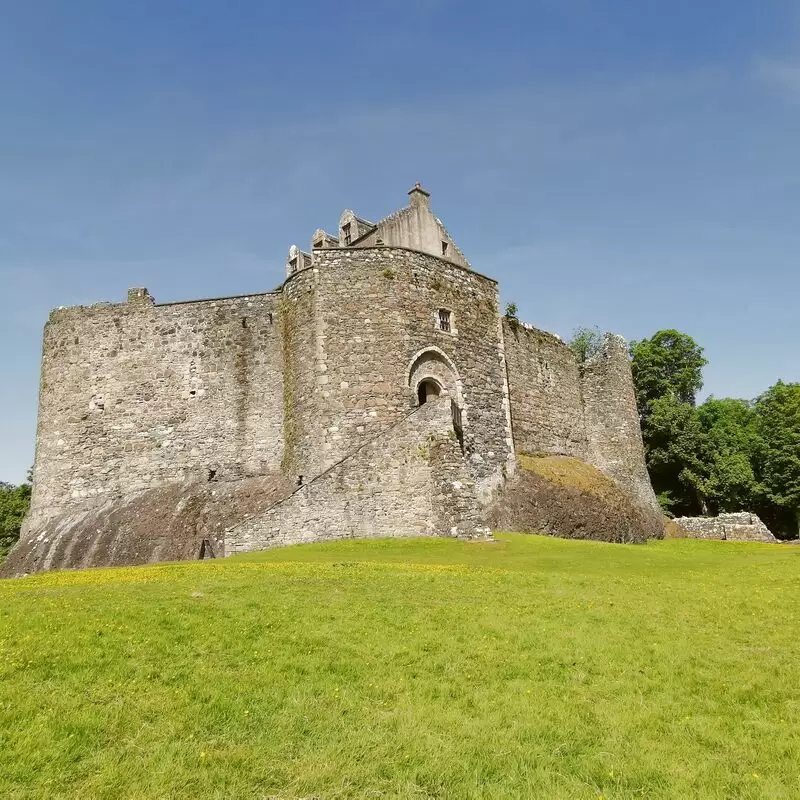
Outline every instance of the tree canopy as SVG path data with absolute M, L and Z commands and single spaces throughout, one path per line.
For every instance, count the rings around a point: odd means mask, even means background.
M 754 464 L 759 448 L 759 434 L 756 414 L 750 401 L 729 398 L 719 399 L 711 397 L 696 409 L 696 415 L 703 434 L 703 454 L 704 472 L 701 490 L 707 504 L 719 511 L 736 511 L 753 506 L 758 500 L 760 489 L 755 475 Z
M 678 402 L 694 405 L 696 393 L 702 388 L 702 368 L 708 363 L 703 354 L 703 350 L 690 335 L 672 329 L 657 331 L 651 338 L 631 342 L 629 348 L 631 357 L 637 404 L 643 419 L 649 415 L 653 404 L 656 400 L 668 395 L 673 396 Z
M 790 509 L 800 525 L 800 384 L 779 381 L 756 400 L 755 409 L 758 421 L 759 444 L 758 463 L 766 496 L 770 501 Z
M 677 515 L 752 510 L 773 521 L 785 519 L 788 513 L 794 520 L 792 533 L 796 535 L 800 521 L 800 384 L 778 382 L 755 400 L 710 397 L 699 406 L 695 405 L 696 394 L 703 386 L 702 369 L 707 363 L 702 348 L 691 336 L 673 329 L 657 331 L 651 338 L 631 343 L 630 352 L 636 397 L 641 419 L 647 465 L 654 488 L 664 510 Z
M 595 326 L 594 328 L 580 327 L 575 330 L 571 339 L 569 345 L 575 355 L 579 365 L 582 367 L 585 363 L 598 354 L 602 346 L 603 340 L 603 336 L 599 328 Z
M 0 481 L 0 559 L 18 539 L 22 522 L 30 503 L 31 487 L 28 483 L 16 486 Z

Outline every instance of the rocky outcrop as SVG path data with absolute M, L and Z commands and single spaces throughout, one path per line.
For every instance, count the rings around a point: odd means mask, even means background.
M 491 524 L 497 530 L 536 533 L 572 539 L 584 539 L 622 543 L 642 543 L 651 538 L 664 538 L 663 521 L 648 509 L 640 508 L 618 484 L 598 469 L 576 458 L 561 456 L 546 456 L 536 457 L 520 456 L 516 474 L 508 481 L 492 511 Z
M 752 541 L 774 543 L 778 541 L 757 515 L 750 512 L 741 512 L 721 514 L 715 517 L 689 517 L 677 518 L 673 521 L 685 531 L 688 538 L 695 538 L 736 541 Z
M 0 568 L 0 577 L 12 577 L 46 570 L 83 568 L 93 566 L 127 566 L 161 561 L 188 560 L 224 555 L 224 528 L 272 505 L 292 492 L 293 484 L 287 478 L 279 476 L 262 476 L 238 481 L 177 484 L 141 491 L 123 499 L 109 500 L 78 511 L 72 510 L 39 523 L 23 532 L 23 536 Z

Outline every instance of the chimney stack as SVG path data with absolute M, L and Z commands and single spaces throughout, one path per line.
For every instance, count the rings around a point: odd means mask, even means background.
M 408 193 L 410 197 L 410 203 L 412 207 L 428 207 L 429 203 L 428 199 L 430 195 L 421 185 L 418 181 L 413 188 Z

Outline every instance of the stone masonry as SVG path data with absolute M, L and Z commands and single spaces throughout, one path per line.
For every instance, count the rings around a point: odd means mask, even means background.
M 579 456 L 608 474 L 645 510 L 659 513 L 645 467 L 629 363 L 622 340 L 609 336 L 598 358 L 581 368 L 561 339 L 501 316 L 497 282 L 475 271 L 429 206 L 429 194 L 417 184 L 409 193 L 410 205 L 376 223 L 344 211 L 335 234 L 316 230 L 309 251 L 290 247 L 286 280 L 274 292 L 158 305 L 145 289 L 131 289 L 126 302 L 54 310 L 45 326 L 32 504 L 16 559 L 13 553 L 4 571 L 15 574 L 68 564 L 49 550 L 71 551 L 70 564 L 115 563 L 74 551 L 67 539 L 86 542 L 96 535 L 118 542 L 118 531 L 83 531 L 81 520 L 137 518 L 123 530 L 145 530 L 160 542 L 158 505 L 178 487 L 184 505 L 202 493 L 204 509 L 216 494 L 209 486 L 257 480 L 264 489 L 262 506 L 248 489 L 248 502 L 237 508 L 237 490 L 226 490 L 224 553 L 333 537 L 409 535 L 483 535 L 482 512 L 514 469 L 518 450 Z M 142 547 L 97 548 L 97 552 L 136 552 L 138 561 L 157 560 L 158 552 Z M 183 526 L 184 553 L 198 545 Z
M 774 543 L 778 541 L 758 516 L 750 512 L 723 513 L 715 517 L 689 517 L 677 518 L 673 521 L 688 534 L 690 538 L 736 541 L 752 541 Z
M 447 397 L 441 397 L 416 409 L 388 431 L 363 444 L 351 455 L 297 488 L 291 496 L 228 530 L 225 539 L 225 553 L 265 549 L 274 546 L 343 538 L 365 538 L 449 534 L 466 538 L 485 537 L 489 532 L 482 523 L 474 483 L 466 469 L 460 446 L 453 431 L 450 403 Z M 380 472 L 373 467 L 381 463 Z

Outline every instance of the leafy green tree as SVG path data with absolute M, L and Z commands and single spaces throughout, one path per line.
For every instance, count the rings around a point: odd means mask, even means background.
M 694 406 L 696 393 L 702 388 L 702 368 L 708 363 L 703 354 L 703 349 L 691 336 L 673 329 L 659 330 L 651 338 L 631 342 L 629 347 L 638 409 L 644 424 L 650 413 L 655 401 L 669 394 L 679 402 Z
M 700 347 L 691 336 L 669 328 L 630 345 L 635 391 L 640 415 L 647 464 L 653 486 L 664 510 L 675 513 L 691 514 L 752 509 L 784 535 L 796 535 L 800 527 L 800 384 L 777 383 L 755 401 L 710 398 L 696 409 L 695 398 L 702 385 L 702 369 L 707 362 Z
M 700 488 L 706 502 L 717 512 L 734 511 L 754 508 L 760 499 L 761 491 L 753 465 L 761 447 L 757 413 L 749 401 L 729 398 L 718 399 L 711 397 L 696 409 L 697 420 L 704 435 L 704 452 L 702 456 L 704 475 Z
M 760 445 L 757 464 L 766 496 L 773 502 L 790 510 L 794 515 L 798 530 L 800 530 L 800 384 L 779 381 L 756 400 L 755 408 L 760 436 Z
M 703 491 L 705 472 L 703 457 L 706 448 L 706 440 L 693 406 L 680 400 L 670 393 L 651 401 L 647 422 L 643 427 L 643 434 L 648 470 L 659 501 L 665 511 L 677 515 L 694 514 L 705 510 Z
M 31 485 L 26 483 L 18 486 L 0 482 L 0 559 L 18 539 L 22 522 L 30 503 Z
M 702 385 L 702 368 L 707 362 L 700 347 L 691 336 L 673 329 L 659 330 L 651 338 L 631 342 L 629 347 L 636 399 L 641 421 L 647 466 L 654 489 L 664 510 L 672 513 L 693 514 L 706 510 L 704 491 L 707 472 L 705 468 L 706 437 L 695 413 L 695 397 Z

